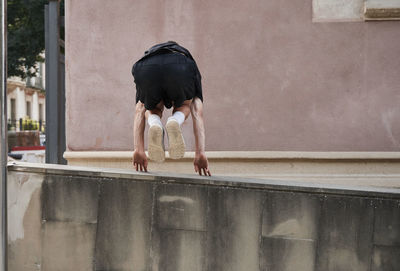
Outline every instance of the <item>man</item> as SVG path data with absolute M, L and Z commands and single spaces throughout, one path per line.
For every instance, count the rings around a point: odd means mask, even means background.
M 195 150 L 194 169 L 201 175 L 211 176 L 207 158 L 205 154 L 205 138 L 203 114 L 203 101 L 201 83 L 201 76 L 195 61 L 188 50 L 172 41 L 155 45 L 149 49 L 141 59 L 134 64 L 132 72 L 136 85 L 136 107 L 134 123 L 134 146 L 133 163 L 137 171 L 147 171 L 148 161 L 144 149 L 144 141 L 145 119 L 149 124 L 148 135 L 148 153 L 151 160 L 161 162 L 165 160 L 164 141 L 164 130 L 161 119 L 164 107 L 173 108 L 173 115 L 169 117 L 165 126 L 169 143 L 169 154 L 172 159 L 178 159 L 183 157 L 185 152 L 185 145 L 181 126 L 191 112 L 193 123 L 193 128 L 195 139 Z

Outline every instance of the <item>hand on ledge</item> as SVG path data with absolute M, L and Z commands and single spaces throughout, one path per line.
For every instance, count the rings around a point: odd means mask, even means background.
M 204 174 L 204 176 L 211 176 L 211 174 L 209 168 L 208 161 L 206 155 L 203 153 L 196 153 L 195 156 L 194 162 L 194 166 L 195 172 L 198 172 L 200 176 L 201 175 Z
M 133 154 L 133 164 L 136 169 L 136 171 L 142 171 L 147 172 L 148 159 L 144 151 L 139 151 L 135 150 Z

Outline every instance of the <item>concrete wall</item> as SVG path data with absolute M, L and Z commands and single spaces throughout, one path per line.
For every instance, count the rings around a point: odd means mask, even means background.
M 246 151 L 240 152 L 206 152 L 212 176 L 234 176 L 244 178 L 252 178 L 273 179 L 308 182 L 316 182 L 355 185 L 365 185 L 380 186 L 384 184 L 395 187 L 400 185 L 400 152 L 381 152 L 377 153 L 365 152 L 316 152 L 250 152 Z M 133 151 L 117 152 L 108 151 L 100 152 L 78 152 L 66 152 L 64 156 L 68 161 L 68 165 L 107 168 L 133 169 L 132 162 Z M 168 158 L 162 163 L 149 162 L 148 167 L 149 172 L 172 172 L 178 174 L 195 174 L 193 166 L 194 152 L 186 152 L 184 158 L 176 160 Z
M 122 0 L 118 1 L 72 0 L 66 2 L 66 17 L 67 151 L 133 150 L 133 123 L 135 88 L 130 72 L 132 65 L 150 45 L 167 40 L 175 40 L 190 49 L 197 61 L 203 76 L 207 145 L 207 150 L 224 151 L 240 150 L 313 151 L 400 151 L 400 91 L 400 22 L 335 22 L 339 19 L 347 20 L 347 9 L 354 9 L 360 0 L 346 6 L 345 1 L 300 0 L 246 1 L 215 1 L 175 0 L 166 2 L 157 0 L 141 1 Z M 188 147 L 193 150 L 194 142 L 190 121 L 183 127 Z M 312 2 L 324 5 L 313 14 Z M 313 23 L 315 17 L 326 18 L 325 22 Z M 332 10 L 331 6 L 338 16 L 323 13 Z
M 9 270 L 154 270 L 163 271 L 212 270 L 225 271 L 261 270 L 280 271 L 298 270 L 305 271 L 329 271 L 344 270 L 363 271 L 372 270 L 387 271 L 400 269 L 400 188 L 359 187 L 299 184 L 281 181 L 265 181 L 245 179 L 147 174 L 136 174 L 131 171 L 88 169 L 49 165 L 33 165 L 21 164 L 9 166 Z

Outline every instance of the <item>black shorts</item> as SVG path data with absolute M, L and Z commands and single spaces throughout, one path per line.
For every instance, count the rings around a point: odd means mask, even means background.
M 151 110 L 155 108 L 160 101 L 164 102 L 165 107 L 169 108 L 173 107 L 180 107 L 185 100 L 189 100 L 197 96 L 202 100 L 201 76 L 195 61 L 179 53 L 168 52 L 151 56 L 136 63 L 133 68 L 132 71 L 136 85 L 136 103 L 141 100 L 147 110 Z

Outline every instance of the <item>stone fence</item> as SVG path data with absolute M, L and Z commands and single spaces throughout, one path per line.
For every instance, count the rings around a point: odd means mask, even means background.
M 143 174 L 128 170 L 84 168 L 50 165 L 19 164 L 9 164 L 8 185 L 9 271 L 46 270 L 54 271 L 59 270 L 206 271 L 287 271 L 291 270 L 302 271 L 373 271 L 400 270 L 400 179 L 398 188 L 317 184 L 271 180 L 243 179 L 224 177 L 202 177 L 190 175 Z

